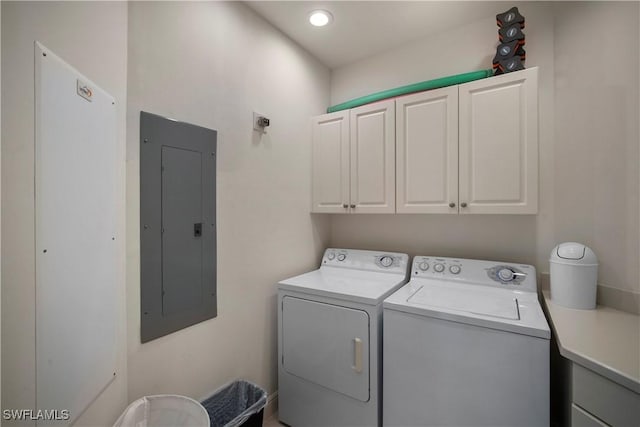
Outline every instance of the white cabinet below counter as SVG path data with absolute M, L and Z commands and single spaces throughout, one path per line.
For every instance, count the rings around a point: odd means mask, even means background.
M 412 94 L 343 111 L 323 115 L 313 118 L 312 191 L 312 213 L 429 213 L 470 214 L 537 214 L 538 184 L 538 98 L 537 67 L 458 85 Z
M 553 330 L 551 357 L 551 409 L 552 425 L 565 425 L 574 427 L 603 426 L 623 427 L 640 425 L 640 317 L 636 314 L 627 313 L 602 306 L 592 310 L 583 310 L 566 308 L 553 302 L 546 290 L 543 297 L 545 313 Z

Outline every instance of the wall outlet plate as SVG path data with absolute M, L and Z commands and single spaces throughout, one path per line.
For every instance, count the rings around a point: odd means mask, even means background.
M 258 122 L 260 117 L 265 117 L 265 115 L 260 113 L 253 112 L 253 129 L 258 132 L 262 133 L 266 133 L 266 128 L 262 126 L 260 126 Z

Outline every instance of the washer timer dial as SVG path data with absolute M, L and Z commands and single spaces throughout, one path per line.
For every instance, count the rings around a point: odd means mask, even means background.
M 418 265 L 418 268 L 422 271 L 427 271 L 429 269 L 429 265 L 425 260 Z
M 492 280 L 493 280 L 502 284 L 513 285 L 520 285 L 526 278 L 527 274 L 519 269 L 513 266 L 505 265 L 498 265 L 486 270 L 488 275 Z
M 499 270 L 497 274 L 500 279 L 505 282 L 509 282 L 513 280 L 515 276 L 513 271 L 511 269 L 507 268 L 503 268 Z

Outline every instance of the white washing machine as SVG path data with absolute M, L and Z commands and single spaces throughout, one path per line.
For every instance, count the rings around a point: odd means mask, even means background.
M 419 256 L 414 258 L 410 281 L 384 301 L 384 366 L 383 425 L 391 426 L 549 426 L 549 353 L 550 331 L 537 297 L 535 268 L 531 266 L 487 261 Z
M 408 281 L 409 258 L 407 254 L 345 249 L 327 249 L 317 270 L 281 281 L 278 285 L 278 379 L 279 420 L 291 426 L 378 426 L 381 422 L 381 401 L 382 301 Z

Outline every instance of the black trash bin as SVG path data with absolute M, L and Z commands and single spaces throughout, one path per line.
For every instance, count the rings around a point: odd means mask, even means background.
M 244 380 L 236 380 L 220 388 L 210 397 L 201 402 L 209 414 L 210 422 L 210 427 L 236 427 L 240 426 L 249 427 L 257 427 L 262 426 L 264 409 L 267 399 L 266 391 L 251 382 Z

